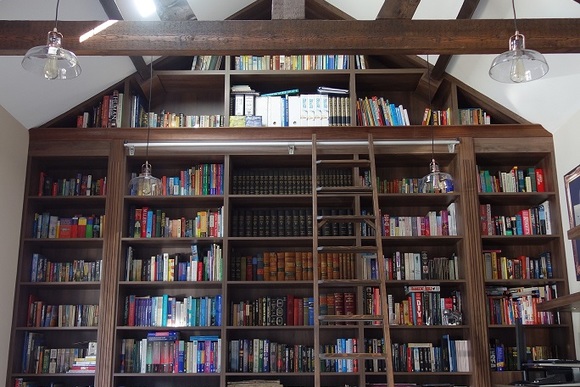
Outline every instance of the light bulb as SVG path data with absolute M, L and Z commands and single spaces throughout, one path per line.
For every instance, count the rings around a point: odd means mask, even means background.
M 513 59 L 510 71 L 510 78 L 514 83 L 519 83 L 527 81 L 527 77 L 526 72 L 524 61 L 520 55 L 516 55 Z
M 52 80 L 58 78 L 59 73 L 58 64 L 58 60 L 56 56 L 55 55 L 51 55 L 49 54 L 46 59 L 44 67 L 44 77 L 47 79 Z M 52 49 L 52 47 L 48 50 Z

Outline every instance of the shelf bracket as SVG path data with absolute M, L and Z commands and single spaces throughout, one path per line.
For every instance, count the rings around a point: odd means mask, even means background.
M 295 153 L 295 145 L 293 144 L 289 144 L 287 148 L 288 150 L 288 154 L 290 155 L 294 155 Z
M 455 151 L 455 147 L 457 143 L 455 142 L 450 142 L 447 144 L 448 148 L 448 152 L 450 153 L 454 153 Z
M 132 144 L 128 146 L 128 152 L 130 156 L 134 156 L 135 154 L 135 146 Z

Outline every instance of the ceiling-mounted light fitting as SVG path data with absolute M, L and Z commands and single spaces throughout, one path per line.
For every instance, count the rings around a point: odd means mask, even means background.
M 133 196 L 157 196 L 162 195 L 162 183 L 160 179 L 152 175 L 151 172 L 152 167 L 148 160 L 149 141 L 152 119 L 151 105 L 153 81 L 153 59 L 150 57 L 149 70 L 150 68 L 149 87 L 149 93 L 147 118 L 147 140 L 146 147 L 145 162 L 142 166 L 142 170 L 140 174 L 132 178 L 129 183 L 129 194 Z
M 48 32 L 47 44 L 43 46 L 37 46 L 29 49 L 22 61 L 22 67 L 28 71 L 40 75 L 49 80 L 58 79 L 71 79 L 76 77 L 81 74 L 81 68 L 76 55 L 72 52 L 61 47 L 63 36 L 57 29 L 59 0 L 57 0 L 55 26 L 53 30 Z
M 525 49 L 525 36 L 519 33 L 517 26 L 516 15 L 514 0 L 512 0 L 512 5 L 514 16 L 515 34 L 509 38 L 509 50 L 496 57 L 492 63 L 489 72 L 490 77 L 497 81 L 505 83 L 520 83 L 527 82 L 539 79 L 548 73 L 549 69 L 547 62 L 542 54 L 534 50 Z

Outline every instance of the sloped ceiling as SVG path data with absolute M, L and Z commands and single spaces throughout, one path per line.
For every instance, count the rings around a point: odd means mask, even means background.
M 550 66 L 550 72 L 540 80 L 525 84 L 499 84 L 487 76 L 489 66 L 495 55 L 455 55 L 443 59 L 431 54 L 429 60 L 433 63 L 440 59 L 436 68 L 449 73 L 456 78 L 503 105 L 528 121 L 542 124 L 547 129 L 554 132 L 573 115 L 580 110 L 580 54 L 547 54 L 546 58 Z M 148 62 L 151 58 L 110 57 L 84 56 L 80 57 L 83 73 L 79 78 L 60 82 L 51 81 L 35 78 L 20 67 L 21 56 L 0 56 L 0 69 L 4 76 L 0 78 L 0 104 L 26 128 L 42 125 L 138 70 L 139 64 Z M 460 18 L 487 19 L 509 19 L 513 18 L 510 0 L 386 0 L 364 0 L 364 2 L 348 0 L 327 0 L 328 4 L 347 17 L 359 20 L 375 20 L 381 13 L 389 13 L 392 18 L 412 11 L 412 19 L 451 19 Z M 82 21 L 107 20 L 111 5 L 116 5 L 124 20 L 144 20 L 134 8 L 134 0 L 100 0 L 60 0 L 59 21 Z M 516 0 L 517 19 L 560 18 L 580 18 L 580 4 L 573 0 Z M 262 0 L 186 0 L 198 20 L 224 20 L 254 5 L 256 10 L 261 3 L 267 4 L 260 9 L 270 11 L 272 1 Z M 0 20 L 54 20 L 56 1 L 38 0 L 0 0 Z M 322 13 L 315 5 L 324 4 L 323 0 L 308 1 L 307 13 Z M 36 45 L 44 44 L 45 36 L 39 36 Z M 159 20 L 159 16 L 153 15 L 148 20 Z M 68 42 L 64 36 L 64 47 Z M 163 3 L 168 1 L 156 0 Z

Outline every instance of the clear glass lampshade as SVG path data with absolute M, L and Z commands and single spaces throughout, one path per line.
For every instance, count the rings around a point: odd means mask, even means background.
M 423 177 L 420 182 L 419 187 L 421 193 L 449 193 L 454 191 L 454 181 L 452 176 L 448 173 L 440 171 L 439 166 L 433 158 L 430 164 L 430 173 Z
M 160 179 L 151 175 L 151 166 L 147 161 L 142 166 L 142 172 L 137 176 L 131 179 L 129 186 L 129 194 L 133 196 L 156 196 L 161 195 L 162 188 L 162 184 Z
M 74 53 L 61 47 L 63 35 L 58 32 L 56 28 L 52 31 L 48 32 L 47 44 L 44 46 L 37 46 L 29 49 L 22 61 L 22 67 L 28 71 L 40 75 L 49 80 L 58 79 L 71 79 L 77 77 L 82 71 L 77 58 Z
M 549 67 L 543 55 L 538 52 L 533 50 L 525 49 L 525 37 L 517 31 L 514 36 L 510 37 L 509 44 L 510 49 L 495 58 L 491 65 L 489 72 L 490 77 L 497 81 L 505 83 L 520 83 L 532 81 L 540 78 L 548 73 Z

